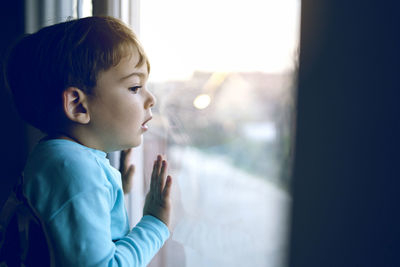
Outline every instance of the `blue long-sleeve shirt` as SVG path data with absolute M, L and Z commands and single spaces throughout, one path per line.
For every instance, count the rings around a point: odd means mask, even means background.
M 24 172 L 24 192 L 33 207 L 37 210 L 45 225 L 55 257 L 56 266 L 146 266 L 161 247 L 169 236 L 169 230 L 165 224 L 153 216 L 144 216 L 138 224 L 130 231 L 124 200 L 120 172 L 110 165 L 105 152 L 89 148 L 72 141 L 60 139 L 53 139 L 40 142 L 35 148 L 28 160 Z

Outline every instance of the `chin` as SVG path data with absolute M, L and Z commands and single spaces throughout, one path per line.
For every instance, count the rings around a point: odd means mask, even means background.
M 137 139 L 132 141 L 133 142 L 129 142 L 129 144 L 123 149 L 127 149 L 140 146 L 142 144 L 143 140 L 142 135 L 141 137 Z
M 126 150 L 131 148 L 138 147 L 142 143 L 140 139 L 139 141 L 131 142 L 120 143 L 119 145 L 112 148 L 107 149 L 106 151 L 107 153 L 112 152 Z
M 115 148 L 114 146 L 114 151 L 119 151 L 128 149 L 140 146 L 143 142 L 143 136 L 141 135 L 137 135 L 139 136 L 131 136 L 127 138 L 119 138 L 119 141 L 113 144 L 117 146 Z

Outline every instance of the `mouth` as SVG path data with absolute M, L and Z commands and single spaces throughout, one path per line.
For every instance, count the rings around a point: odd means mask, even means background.
M 148 127 L 147 122 L 148 122 L 153 118 L 151 116 L 143 122 L 141 126 L 141 129 L 146 131 L 147 129 L 148 131 Z

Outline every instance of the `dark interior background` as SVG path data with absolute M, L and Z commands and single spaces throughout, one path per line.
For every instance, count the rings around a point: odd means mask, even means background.
M 400 228 L 399 218 L 400 138 L 400 79 L 400 58 L 399 3 L 395 1 L 382 1 L 302 0 L 300 68 L 298 94 L 297 127 L 293 187 L 292 227 L 290 261 L 290 267 L 370 267 L 400 266 L 399 254 Z
M 400 160 L 399 85 L 400 57 L 399 4 L 394 1 L 382 1 L 302 0 L 302 9 L 299 83 L 298 87 L 295 158 L 293 174 L 293 202 L 289 267 L 366 267 L 370 266 L 389 267 L 400 266 L 399 247 L 400 235 L 399 196 Z M 27 155 L 30 133 L 15 113 L 9 96 L 1 83 L 0 91 L 1 149 L 1 176 L 0 205 L 2 205 L 21 170 Z M 24 0 L 3 1 L 0 19 L 0 55 L 2 59 L 9 44 L 24 32 Z
M 1 181 L 0 194 L 0 205 L 2 206 L 8 195 L 18 176 L 21 172 L 28 152 L 27 129 L 26 125 L 19 118 L 14 108 L 10 94 L 5 89 L 3 77 L 3 72 L 0 76 L 0 145 L 1 149 L 0 156 L 1 166 L 0 177 Z M 3 61 L 9 46 L 13 42 L 24 33 L 25 22 L 24 15 L 24 1 L 19 0 L 13 1 L 4 1 L 1 3 L 0 30 L 0 43 L 1 71 L 3 68 Z

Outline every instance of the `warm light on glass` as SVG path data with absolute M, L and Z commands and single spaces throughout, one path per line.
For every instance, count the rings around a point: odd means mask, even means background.
M 201 94 L 196 97 L 193 102 L 194 107 L 198 109 L 204 109 L 208 107 L 211 102 L 211 99 L 209 95 L 205 94 Z
M 271 73 L 279 73 L 293 68 L 293 57 L 298 46 L 299 12 L 300 0 L 289 0 L 285 1 L 277 0 L 251 0 L 243 1 L 221 0 L 168 0 L 148 0 L 140 2 L 141 15 L 146 22 L 141 24 L 141 40 L 151 61 L 152 68 L 151 81 L 182 80 L 190 80 L 194 71 L 216 72 L 241 72 L 246 71 L 250 72 L 259 71 Z M 179 7 L 179 12 L 174 11 Z

